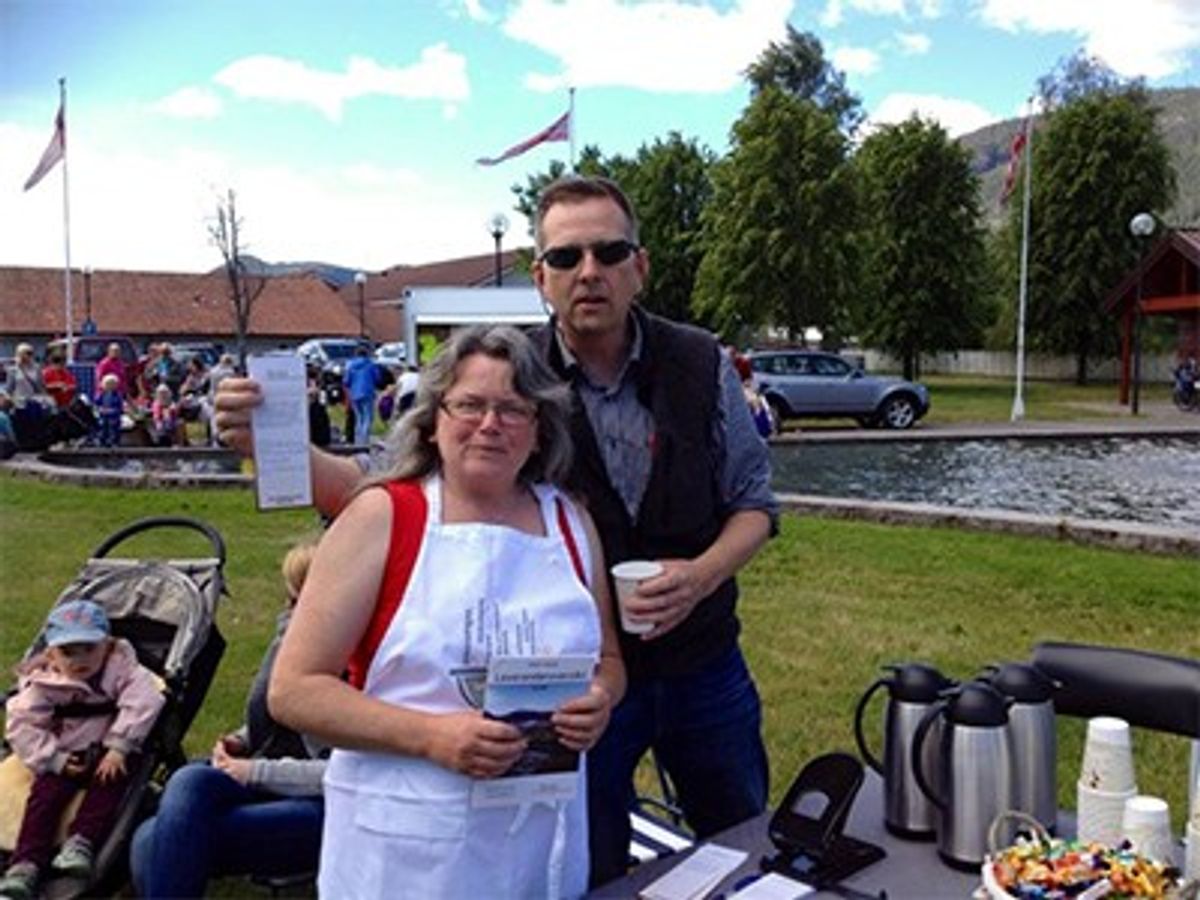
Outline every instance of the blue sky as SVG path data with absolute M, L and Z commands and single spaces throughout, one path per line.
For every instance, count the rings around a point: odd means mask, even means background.
M 1196 0 L 489 0 L 289 0 L 0 0 L 0 264 L 63 265 L 61 166 L 27 193 L 21 189 L 51 136 L 60 76 L 67 77 L 72 265 L 98 268 L 203 271 L 220 263 L 205 230 L 225 189 L 237 190 L 246 250 L 271 261 L 317 259 L 368 270 L 491 251 L 486 221 L 498 209 L 514 220 L 506 245 L 524 241 L 527 225 L 512 209 L 511 186 L 568 154 L 568 143 L 549 143 L 491 169 L 474 164 L 546 127 L 567 109 L 567 86 L 576 86 L 575 141 L 626 154 L 674 129 L 722 154 L 730 127 L 748 101 L 741 70 L 790 25 L 816 34 L 873 121 L 897 121 L 916 108 L 958 134 L 1019 113 L 1037 78 L 1082 46 L 1125 76 L 1144 75 L 1153 86 L 1200 85 L 1200 2 Z

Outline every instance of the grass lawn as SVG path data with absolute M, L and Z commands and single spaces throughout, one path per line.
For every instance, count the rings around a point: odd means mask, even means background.
M 886 662 L 921 659 L 934 663 L 949 675 L 965 679 L 992 661 L 1027 659 L 1036 641 L 1055 639 L 1111 644 L 1200 657 L 1200 562 L 1074 546 L 1049 540 L 912 527 L 896 527 L 786 515 L 781 533 L 742 576 L 744 644 L 763 696 L 775 802 L 806 759 L 836 748 L 853 749 L 852 714 L 856 700 Z M 219 623 L 230 645 L 204 708 L 186 739 L 190 753 L 205 754 L 218 734 L 240 723 L 244 696 L 282 602 L 277 565 L 292 541 L 316 527 L 316 516 L 306 511 L 257 513 L 251 492 L 243 490 L 124 490 L 54 485 L 0 476 L 0 568 L 0 608 L 4 609 L 0 664 L 8 670 L 32 639 L 50 603 L 91 551 L 109 532 L 139 515 L 184 513 L 208 521 L 224 534 L 229 550 L 227 568 L 230 596 L 220 609 Z M 1141 789 L 1169 799 L 1179 824 L 1186 804 L 1186 741 L 1139 731 L 1136 741 Z M 1081 722 L 1060 719 L 1060 801 L 1071 807 L 1081 751 Z M 129 555 L 163 556 L 207 552 L 197 535 L 163 530 L 153 542 L 149 536 L 130 542 Z

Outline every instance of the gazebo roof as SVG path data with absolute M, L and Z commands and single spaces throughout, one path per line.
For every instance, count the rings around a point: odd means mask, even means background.
M 1200 310 L 1200 229 L 1174 229 L 1162 235 L 1140 262 L 1105 299 L 1104 308 L 1107 313 L 1122 315 L 1137 300 L 1137 290 L 1140 281 L 1143 312 L 1147 314 L 1165 314 Z

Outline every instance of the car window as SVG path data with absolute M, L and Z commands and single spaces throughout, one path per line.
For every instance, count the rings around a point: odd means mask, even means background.
M 810 362 L 808 357 L 803 355 L 795 354 L 781 358 L 785 361 L 784 374 L 795 375 L 804 375 L 811 374 L 810 369 Z
M 849 364 L 839 358 L 826 356 L 820 356 L 813 359 L 814 367 L 817 374 L 828 376 L 836 376 L 843 377 L 849 374 L 850 368 Z
M 353 343 L 344 344 L 331 344 L 324 345 L 326 355 L 331 359 L 336 360 L 347 359 L 354 355 L 356 347 Z

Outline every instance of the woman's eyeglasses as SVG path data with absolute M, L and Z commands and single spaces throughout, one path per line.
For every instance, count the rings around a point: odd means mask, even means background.
M 627 240 L 616 240 L 594 243 L 586 246 L 573 244 L 551 247 L 542 252 L 539 259 L 553 269 L 568 270 L 575 268 L 581 261 L 585 252 L 589 252 L 598 263 L 607 267 L 615 266 L 623 262 L 639 249 L 638 245 Z
M 496 419 L 502 427 L 515 428 L 531 424 L 536 416 L 536 408 L 523 403 L 512 401 L 489 402 L 480 398 L 469 397 L 442 401 L 440 405 L 443 410 L 454 419 L 465 424 L 476 426 L 483 422 L 489 410 L 495 413 Z

